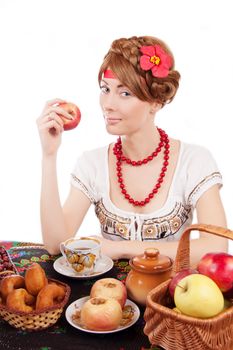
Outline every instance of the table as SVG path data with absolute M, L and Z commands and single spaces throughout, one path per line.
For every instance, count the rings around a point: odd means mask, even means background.
M 140 311 L 141 315 L 138 321 L 131 327 L 120 332 L 103 335 L 97 335 L 83 332 L 71 326 L 65 319 L 64 312 L 56 324 L 45 330 L 34 332 L 23 331 L 12 327 L 0 318 L 0 349 L 21 350 L 112 350 L 155 350 L 158 348 L 151 348 L 148 338 L 143 332 L 144 323 L 143 316 L 144 310 L 141 306 Z M 60 256 L 53 256 L 49 255 L 42 245 L 38 245 L 34 243 L 6 242 L 0 241 L 0 245 L 3 245 L 7 250 L 19 273 L 23 275 L 28 266 L 33 262 L 38 262 L 44 269 L 48 277 L 56 279 L 68 284 L 71 288 L 71 294 L 68 302 L 64 309 L 72 302 L 81 297 L 89 295 L 91 287 L 97 279 L 82 280 L 72 279 L 62 275 L 56 272 L 53 267 L 53 263 Z M 127 260 L 119 260 L 114 262 L 114 266 L 111 270 L 98 278 L 112 277 L 124 281 L 130 268 Z

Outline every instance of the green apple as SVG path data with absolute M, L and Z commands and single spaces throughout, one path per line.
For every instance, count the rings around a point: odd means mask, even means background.
M 224 307 L 224 300 L 223 295 L 221 291 L 217 285 L 213 280 L 206 276 L 201 274 L 192 274 L 187 276 L 180 280 L 175 289 L 174 300 L 176 306 L 183 314 L 194 317 L 201 318 L 207 318 L 212 317 L 216 315 L 222 311 Z

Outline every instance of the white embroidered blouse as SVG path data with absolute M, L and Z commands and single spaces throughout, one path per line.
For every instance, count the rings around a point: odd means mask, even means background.
M 95 211 L 100 223 L 102 236 L 112 240 L 136 240 L 147 241 L 164 240 L 169 241 L 174 240 L 178 240 L 186 227 L 191 224 L 195 207 L 198 200 L 205 191 L 215 184 L 222 186 L 222 178 L 215 161 L 210 153 L 206 148 L 196 145 L 181 142 L 177 165 L 166 201 L 162 208 L 151 213 L 141 214 L 121 210 L 113 204 L 110 198 L 109 193 L 108 146 L 89 151 L 84 152 L 78 159 L 71 175 L 71 184 L 84 192 L 95 206 Z

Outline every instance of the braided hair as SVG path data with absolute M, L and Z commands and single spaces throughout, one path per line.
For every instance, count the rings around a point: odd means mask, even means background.
M 149 36 L 138 37 L 134 36 L 130 38 L 123 38 L 113 41 L 109 51 L 105 56 L 99 71 L 98 78 L 99 83 L 101 82 L 103 74 L 106 69 L 111 69 L 119 80 L 132 91 L 133 94 L 143 101 L 152 102 L 157 102 L 163 106 L 173 100 L 179 86 L 180 73 L 174 69 L 174 58 L 172 53 L 169 48 L 164 42 L 157 38 Z M 140 66 L 140 55 L 141 57 L 140 48 L 143 46 L 160 45 L 165 52 L 169 54 L 172 59 L 172 65 L 166 78 L 162 78 L 154 77 L 151 73 L 151 71 L 145 71 Z

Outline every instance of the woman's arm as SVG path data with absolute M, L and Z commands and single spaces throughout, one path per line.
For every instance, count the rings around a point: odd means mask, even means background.
M 61 116 L 67 119 L 72 119 L 72 116 L 60 107 L 60 103 L 66 101 L 58 99 L 54 99 L 46 103 L 41 115 L 37 120 L 38 129 L 40 137 L 42 149 L 42 174 L 41 197 L 41 224 L 43 240 L 47 249 L 51 254 L 55 254 L 59 252 L 59 243 L 74 235 L 76 231 L 79 227 L 91 203 L 89 199 L 80 191 L 77 189 L 72 187 L 63 209 L 61 204 L 58 187 L 56 163 L 57 159 L 57 153 L 61 143 L 61 138 L 63 130 L 63 123 Z
M 221 199 L 218 185 L 214 185 L 214 186 L 204 193 L 198 201 L 196 206 L 197 212 L 197 219 L 198 223 L 210 224 L 218 226 L 227 227 L 227 222 L 225 213 Z M 228 240 L 214 235 L 204 233 L 200 233 L 200 239 L 205 245 L 205 246 L 209 252 L 214 251 L 228 252 Z
M 83 220 L 83 219 L 91 204 L 90 200 L 79 190 L 72 186 L 71 187 L 69 195 L 63 207 L 61 205 L 57 181 L 56 160 L 55 156 L 43 158 L 42 165 L 42 176 L 41 199 L 41 224 L 43 240 L 46 248 L 50 254 L 56 254 L 60 252 L 59 246 L 61 242 L 75 235 Z
M 142 254 L 147 247 L 156 247 L 160 252 L 174 259 L 175 259 L 178 242 L 152 242 L 130 241 L 112 241 L 102 238 L 101 237 L 103 254 L 110 255 L 113 259 L 126 258 L 130 258 L 138 254 Z M 220 197 L 218 186 L 216 184 L 204 193 L 198 201 L 196 206 L 198 223 L 212 224 L 214 225 L 226 227 L 226 220 L 224 211 Z M 191 240 L 191 265 L 195 265 L 205 253 L 213 251 L 227 251 L 227 240 L 213 235 L 201 233 L 200 238 Z

